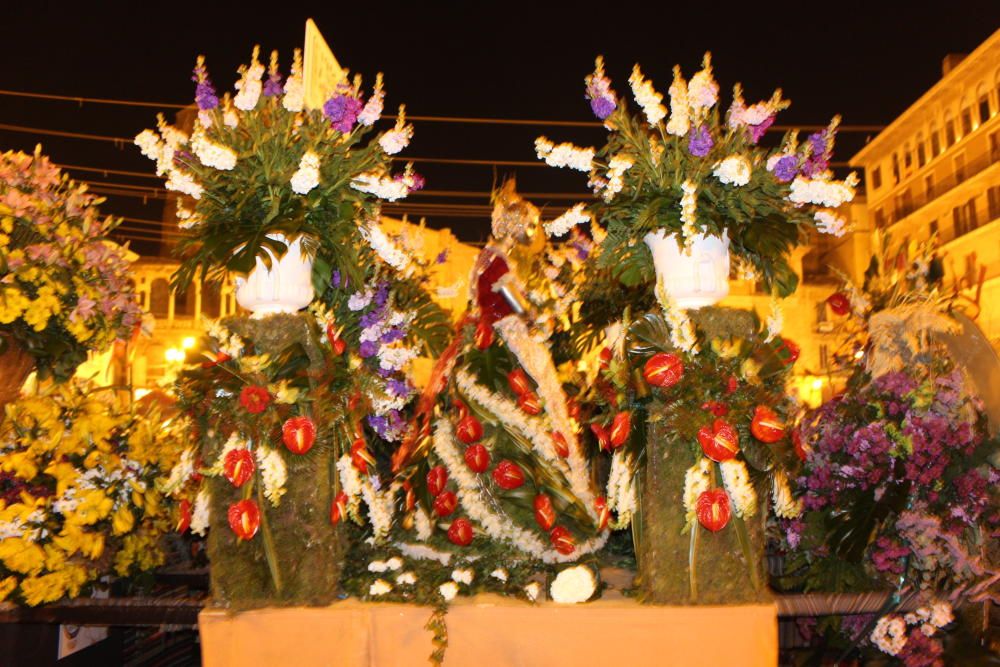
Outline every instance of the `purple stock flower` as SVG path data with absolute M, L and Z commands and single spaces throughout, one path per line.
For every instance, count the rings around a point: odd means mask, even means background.
M 751 143 L 755 144 L 758 143 L 775 120 L 775 116 L 771 115 L 759 124 L 749 126 Z
M 331 122 L 333 128 L 343 133 L 349 133 L 357 122 L 357 118 L 363 106 L 360 100 L 352 95 L 337 93 L 328 100 L 323 107 L 324 114 Z
M 602 95 L 591 98 L 590 105 L 593 112 L 598 119 L 604 120 L 613 113 L 617 106 L 615 99 L 612 97 Z
M 394 378 L 392 378 L 387 381 L 387 387 L 390 393 L 398 397 L 403 397 L 408 396 L 411 392 L 410 387 L 406 381 Z
M 707 126 L 702 125 L 691 129 L 689 136 L 689 152 L 696 157 L 704 157 L 709 153 L 714 145 L 714 141 Z
M 197 83 L 195 96 L 196 104 L 200 110 L 210 110 L 216 108 L 220 103 L 213 85 L 208 75 L 207 70 L 203 63 L 200 62 L 195 68 L 192 80 Z
M 389 282 L 384 281 L 379 284 L 373 300 L 376 306 L 380 308 L 385 305 L 388 298 L 389 290 Z
M 773 172 L 776 179 L 780 182 L 789 182 L 794 178 L 798 170 L 798 158 L 793 155 L 787 155 L 777 160 L 774 166 Z
M 363 341 L 359 348 L 359 353 L 362 358 L 369 358 L 377 354 L 380 345 L 374 341 Z
M 367 419 L 369 426 L 381 437 L 385 438 L 387 432 L 388 420 L 385 416 L 379 415 L 369 415 Z
M 406 335 L 405 331 L 399 328 L 392 328 L 381 336 L 380 342 L 384 344 L 390 344 L 404 339 Z
M 341 283 L 341 275 L 339 270 L 334 270 L 332 274 L 331 281 L 331 286 L 334 288 L 339 288 Z
M 274 71 L 270 75 L 263 85 L 263 96 L 270 97 L 280 95 L 283 93 L 283 86 L 279 72 Z

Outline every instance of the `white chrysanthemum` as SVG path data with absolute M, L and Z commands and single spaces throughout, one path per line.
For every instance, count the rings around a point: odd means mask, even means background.
M 203 486 L 196 497 L 192 513 L 192 517 L 190 527 L 191 532 L 196 535 L 204 536 L 210 524 L 210 496 L 207 487 Z
M 539 159 L 544 160 L 549 166 L 558 167 L 565 167 L 584 172 L 590 172 L 593 166 L 593 160 L 595 152 L 594 148 L 582 148 L 566 142 L 557 145 L 543 136 L 537 138 L 535 142 L 536 153 Z
M 833 211 L 827 210 L 820 210 L 815 213 L 814 218 L 816 222 L 817 230 L 823 233 L 830 234 L 838 237 L 842 237 L 846 230 L 846 222 L 844 218 L 836 215 Z
M 775 471 L 773 480 L 772 493 L 775 513 L 779 518 L 792 519 L 797 517 L 801 514 L 802 508 L 801 502 L 794 498 L 786 476 L 783 471 Z
M 642 109 L 650 126 L 654 126 L 662 120 L 667 114 L 667 109 L 662 103 L 663 98 L 643 76 L 637 63 L 628 79 L 636 101 Z
M 409 275 L 413 270 L 411 259 L 406 252 L 394 243 L 376 222 L 372 221 L 368 224 L 360 227 L 361 235 L 380 258 L 403 275 Z
M 591 215 L 586 212 L 584 204 L 580 203 L 575 205 L 556 218 L 544 224 L 544 230 L 549 237 L 555 237 L 564 235 L 571 229 L 578 225 L 591 220 Z
M 507 570 L 503 568 L 495 568 L 489 575 L 503 583 L 507 582 L 509 576 Z
M 703 456 L 697 464 L 689 468 L 685 474 L 685 483 L 683 497 L 683 504 L 687 523 L 693 523 L 696 519 L 696 513 L 697 501 L 701 494 L 709 489 L 711 485 L 711 461 Z
M 844 204 L 853 200 L 855 194 L 856 176 L 852 173 L 844 182 L 824 179 L 810 179 L 797 175 L 791 184 L 788 200 L 796 204 L 812 204 L 832 208 L 837 208 Z
M 560 571 L 551 584 L 549 590 L 551 599 L 557 603 L 566 604 L 574 604 L 587 601 L 593 596 L 597 586 L 597 580 L 592 569 L 584 565 L 578 565 Z
M 412 125 L 407 125 L 405 119 L 405 106 L 400 106 L 396 123 L 393 129 L 383 134 L 379 139 L 379 145 L 386 154 L 390 155 L 394 155 L 400 152 L 408 146 L 413 135 L 414 129 Z
M 739 517 L 746 518 L 753 516 L 756 511 L 756 494 L 750 481 L 746 466 L 741 460 L 733 459 L 719 464 L 725 489 L 733 506 L 734 513 Z
M 690 128 L 690 120 L 687 84 L 682 75 L 679 67 L 675 65 L 673 81 L 669 89 L 671 115 L 666 126 L 667 133 L 676 136 L 686 136 Z
M 716 165 L 713 173 L 722 183 L 740 187 L 746 185 L 750 180 L 752 172 L 752 167 L 749 161 L 743 155 L 730 155 Z
M 414 572 L 410 571 L 406 571 L 408 572 L 403 572 L 397 575 L 395 579 L 397 585 L 406 585 L 410 586 L 415 584 L 417 582 L 417 578 Z
M 312 151 L 307 151 L 300 160 L 299 166 L 295 173 L 291 177 L 290 181 L 293 191 L 299 194 L 306 194 L 319 185 L 320 179 L 319 166 L 320 168 L 320 159 L 318 155 Z
M 261 94 L 263 85 L 261 80 L 265 72 L 265 66 L 258 60 L 259 48 L 255 46 L 251 59 L 251 64 L 240 68 L 241 77 L 235 85 L 237 92 L 232 101 L 235 107 L 244 111 L 248 111 L 255 108 Z
M 193 176 L 186 172 L 175 169 L 169 171 L 168 179 L 165 184 L 165 189 L 176 191 L 189 196 L 195 199 L 200 199 L 203 192 L 203 187 L 194 180 Z
M 203 165 L 220 170 L 226 171 L 231 170 L 235 167 L 237 160 L 237 155 L 232 149 L 209 140 L 202 131 L 196 131 L 191 142 L 191 149 Z
M 446 602 L 453 600 L 458 593 L 459 589 L 457 584 L 452 581 L 439 585 L 439 592 Z
M 532 601 L 537 601 L 541 593 L 541 585 L 537 582 L 531 582 L 524 587 L 524 590 L 528 598 Z
M 470 569 L 467 568 L 463 569 L 457 569 L 453 570 L 451 577 L 453 581 L 467 585 L 471 585 L 474 577 L 474 572 Z
M 370 585 L 369 592 L 369 596 L 378 596 L 386 594 L 392 591 L 392 585 L 382 579 L 378 579 Z
M 899 616 L 891 615 L 879 619 L 870 636 L 870 640 L 883 652 L 893 656 L 897 655 L 906 644 L 906 624 Z
M 351 183 L 351 187 L 361 192 L 372 194 L 381 199 L 392 202 L 406 197 L 409 192 L 409 185 L 402 179 L 398 180 L 372 172 L 368 172 L 356 176 Z
M 287 471 L 283 458 L 277 450 L 269 447 L 259 446 L 256 451 L 256 455 L 264 486 L 264 495 L 276 508 L 280 503 L 281 498 L 286 491 Z
M 382 73 L 377 73 L 373 93 L 358 116 L 358 121 L 361 125 L 370 126 L 374 124 L 381 116 L 383 109 L 384 96 L 383 83 L 383 77 Z

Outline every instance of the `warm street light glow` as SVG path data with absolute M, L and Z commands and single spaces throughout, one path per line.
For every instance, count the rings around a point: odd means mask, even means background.
M 183 338 L 181 345 L 183 350 L 188 350 L 193 348 L 196 343 L 196 339 L 191 336 Z
M 814 390 L 818 390 L 822 389 L 823 383 L 823 382 L 822 378 L 817 378 L 812 381 L 812 386 Z
M 862 359 L 864 355 L 864 353 L 862 350 L 858 350 L 854 355 L 854 359 L 858 360 Z
M 165 353 L 165 358 L 168 363 L 178 363 L 183 362 L 186 356 L 184 350 L 176 348 L 168 348 Z

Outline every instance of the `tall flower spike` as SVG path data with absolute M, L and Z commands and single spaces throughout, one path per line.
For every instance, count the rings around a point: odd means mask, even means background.
M 196 61 L 196 66 L 193 73 L 192 80 L 197 84 L 196 88 L 195 99 L 198 108 L 203 111 L 212 110 L 218 106 L 219 100 L 213 85 L 208 75 L 207 69 L 205 65 L 205 56 L 199 55 Z
M 363 125 L 370 126 L 374 124 L 382 115 L 384 99 L 383 80 L 383 76 L 380 71 L 376 76 L 375 84 L 372 95 L 367 102 L 358 117 L 358 122 Z
M 592 112 L 601 120 L 605 120 L 617 107 L 616 95 L 610 86 L 610 80 L 605 76 L 603 56 L 598 56 L 595 61 L 595 71 L 585 79 L 587 87 L 586 96 L 590 101 Z
M 239 110 L 247 111 L 254 109 L 262 92 L 262 79 L 265 69 L 259 60 L 259 45 L 255 45 L 252 54 L 250 66 L 242 65 L 238 71 L 241 76 L 235 87 L 238 92 L 232 101 Z
M 267 97 L 271 97 L 279 95 L 283 92 L 281 78 L 278 61 L 278 52 L 274 49 L 271 53 L 268 71 L 268 78 L 264 85 L 263 94 Z
M 711 63 L 711 52 L 705 52 L 702 69 L 693 76 L 688 86 L 688 97 L 691 108 L 696 118 L 702 117 L 718 100 L 719 86 L 713 77 Z
M 413 127 L 406 124 L 405 115 L 405 105 L 400 105 L 397 117 L 397 121 L 393 129 L 383 134 L 379 139 L 379 144 L 385 153 L 389 155 L 395 155 L 404 149 L 409 143 L 413 134 Z
M 284 95 L 282 100 L 282 104 L 285 109 L 289 111 L 296 112 L 302 111 L 304 104 L 304 90 L 302 66 L 302 53 L 300 49 L 294 49 L 293 58 L 289 76 L 286 81 L 284 87 Z
M 642 109 L 650 126 L 654 126 L 658 123 L 668 114 L 662 103 L 662 95 L 657 92 L 649 81 L 644 78 L 638 64 L 636 64 L 629 79 L 630 84 L 636 101 Z
M 673 72 L 673 81 L 669 89 L 670 103 L 670 118 L 666 127 L 668 133 L 675 136 L 686 136 L 690 127 L 690 113 L 688 99 L 688 88 L 679 66 L 675 66 Z

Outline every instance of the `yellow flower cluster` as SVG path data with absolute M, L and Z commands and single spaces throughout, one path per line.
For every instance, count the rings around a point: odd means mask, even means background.
M 77 380 L 47 387 L 37 395 L 25 397 L 6 407 L 7 414 L 0 433 L 0 601 L 12 599 L 32 606 L 79 595 L 86 586 L 105 574 L 125 575 L 155 567 L 164 561 L 159 539 L 172 528 L 171 510 L 160 489 L 167 474 L 178 461 L 183 442 L 178 431 L 153 413 L 141 414 L 126 398 Z

